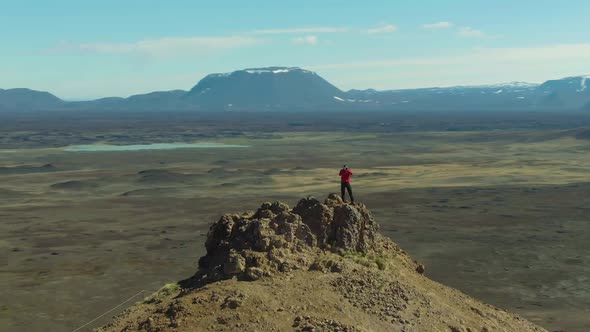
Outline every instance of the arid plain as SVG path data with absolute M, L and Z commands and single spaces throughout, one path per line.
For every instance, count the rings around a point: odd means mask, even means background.
M 254 209 L 263 201 L 281 200 L 292 205 L 304 196 L 323 196 L 339 190 L 338 170 L 344 162 L 354 170 L 353 187 L 357 200 L 368 205 L 384 232 L 423 264 L 429 277 L 492 304 L 515 312 L 552 331 L 587 331 L 590 327 L 590 234 L 590 129 L 589 114 L 412 115 L 408 114 L 278 114 L 262 113 L 210 115 L 172 114 L 165 116 L 155 114 L 83 115 L 66 113 L 40 116 L 24 113 L 17 116 L 0 115 L 0 325 L 10 331 L 72 331 L 138 293 L 129 303 L 138 301 L 165 284 L 194 274 L 209 225 L 224 213 Z M 108 152 L 69 152 L 64 147 L 83 144 L 142 144 L 175 142 L 219 143 L 242 146 Z M 100 326 L 115 314 L 116 310 L 82 329 Z

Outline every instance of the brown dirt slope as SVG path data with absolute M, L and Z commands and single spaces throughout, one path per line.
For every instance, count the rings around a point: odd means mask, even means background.
M 193 277 L 175 284 L 169 284 L 148 298 L 128 309 L 99 331 L 361 331 L 546 331 L 520 317 L 476 300 L 458 291 L 433 281 L 424 276 L 424 267 L 411 259 L 402 249 L 389 239 L 380 235 L 377 224 L 366 207 L 361 204 L 352 205 L 345 203 L 333 193 L 323 203 L 313 198 L 302 199 L 293 210 L 281 202 L 265 203 L 255 212 L 248 212 L 238 215 L 225 215 L 210 228 L 206 244 L 207 254 L 199 260 L 199 270 Z

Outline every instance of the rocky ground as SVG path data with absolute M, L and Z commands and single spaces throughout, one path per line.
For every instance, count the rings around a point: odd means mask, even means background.
M 411 259 L 409 255 L 392 241 L 379 233 L 379 227 L 366 207 L 361 204 L 349 205 L 332 193 L 323 203 L 313 198 L 302 199 L 293 210 L 281 202 L 263 203 L 259 210 L 233 215 L 224 215 L 210 228 L 206 243 L 207 254 L 199 259 L 199 269 L 193 277 L 164 287 L 159 291 L 128 309 L 99 331 L 371 331 L 546 331 L 520 317 L 476 300 L 456 290 L 432 281 L 425 276 L 425 267 Z

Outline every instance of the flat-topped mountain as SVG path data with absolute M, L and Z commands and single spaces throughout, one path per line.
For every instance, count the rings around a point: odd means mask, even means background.
M 255 68 L 236 71 L 229 73 L 208 75 L 189 91 L 185 97 L 192 104 L 198 105 L 202 108 L 213 108 L 235 109 L 245 108 L 266 110 L 264 109 L 323 108 L 333 108 L 336 100 L 332 97 L 344 94 L 340 90 L 313 72 L 299 68 L 281 67 L 269 67 L 267 68 Z
M 267 67 L 240 70 L 228 73 L 207 75 L 188 91 L 180 90 L 162 91 L 136 95 L 127 98 L 111 97 L 88 101 L 66 102 L 48 93 L 24 89 L 0 90 L 0 111 L 45 110 L 70 109 L 74 110 L 153 111 L 294 111 L 301 110 L 316 111 L 369 110 L 392 111 L 400 110 L 429 111 L 447 111 L 451 110 L 482 111 L 563 110 L 587 110 L 590 106 L 590 76 L 569 77 L 538 84 L 519 82 L 479 86 L 462 86 L 378 91 L 373 89 L 342 91 L 314 72 L 295 67 Z
M 364 204 L 351 205 L 343 202 L 338 195 L 332 194 L 323 202 L 313 198 L 302 199 L 293 209 L 281 202 L 264 203 L 256 211 L 224 215 L 210 227 L 205 245 L 207 252 L 199 261 L 199 269 L 194 276 L 178 283 L 172 283 L 128 309 L 98 331 L 452 331 L 474 332 L 509 331 L 546 331 L 520 317 L 476 300 L 458 291 L 428 279 L 423 266 L 412 260 L 408 254 L 391 240 L 380 234 L 378 225 Z

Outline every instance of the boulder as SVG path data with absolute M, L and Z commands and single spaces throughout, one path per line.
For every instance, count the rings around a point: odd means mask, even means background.
M 340 249 L 346 251 L 366 252 L 374 244 L 376 235 L 378 231 L 378 226 L 366 208 L 361 205 L 357 206 L 347 205 L 339 205 L 334 207 L 334 215 L 331 229 L 332 231 L 331 238 L 334 242 L 335 246 Z

